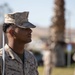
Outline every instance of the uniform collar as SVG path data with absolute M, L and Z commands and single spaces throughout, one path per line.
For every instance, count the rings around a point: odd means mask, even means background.
M 16 53 L 12 50 L 11 49 L 7 44 L 6 44 L 4 48 L 8 56 L 12 58 L 13 60 L 16 59 L 18 61 L 22 63 L 21 59 L 20 59 Z M 30 63 L 32 59 L 31 60 L 30 52 L 25 50 L 24 53 L 24 62 Z
M 21 59 L 20 59 L 16 53 L 12 50 L 11 49 L 7 44 L 6 44 L 4 48 L 7 54 L 7 56 L 8 56 L 12 59 L 14 60 L 15 59 L 20 62 L 22 63 Z

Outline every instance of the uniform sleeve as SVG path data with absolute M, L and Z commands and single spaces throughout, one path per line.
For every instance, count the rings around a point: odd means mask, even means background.
M 37 60 L 36 59 L 33 53 L 29 51 L 29 52 L 26 53 L 27 56 L 26 57 L 29 62 L 29 67 L 30 65 L 29 70 L 29 75 L 39 75 L 38 70 Z
M 29 75 L 39 75 L 38 70 L 38 66 L 37 61 L 33 53 L 32 58 L 33 65 L 32 63 L 31 67 L 31 74 Z
M 38 66 L 36 58 L 34 56 L 34 63 L 35 67 L 33 72 L 34 74 L 35 75 L 39 75 L 38 70 Z

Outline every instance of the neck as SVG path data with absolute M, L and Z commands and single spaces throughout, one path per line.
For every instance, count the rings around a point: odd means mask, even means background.
M 8 46 L 11 47 L 14 52 L 19 54 L 23 54 L 24 50 L 24 43 L 19 42 L 15 41 L 17 42 L 12 41 L 10 42 L 8 42 Z

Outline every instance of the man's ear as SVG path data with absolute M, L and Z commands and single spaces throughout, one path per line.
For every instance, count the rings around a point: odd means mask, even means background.
M 10 29 L 9 32 L 13 37 L 14 34 L 14 30 L 12 29 Z

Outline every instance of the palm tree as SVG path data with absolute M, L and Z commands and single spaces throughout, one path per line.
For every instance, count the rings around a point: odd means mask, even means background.
M 65 42 L 64 41 L 65 37 L 64 39 L 65 27 L 65 15 L 64 17 L 65 13 L 65 8 L 64 7 L 65 3 L 64 0 L 55 0 L 54 4 L 55 3 L 54 9 L 54 13 L 52 19 L 52 24 L 49 29 L 50 34 L 49 35 L 49 40 L 48 41 L 49 45 L 48 50 L 49 48 L 48 52 L 49 50 L 48 55 L 50 57 L 45 56 L 45 58 L 49 58 L 49 60 L 46 60 L 44 61 L 45 65 L 44 63 L 45 68 L 45 72 L 44 70 L 45 73 L 43 74 L 47 75 L 51 75 L 52 71 L 54 65 L 60 66 L 64 66 L 65 64 L 64 53 L 64 49 L 63 49 Z M 46 62 L 50 62 L 47 64 L 45 62 Z
M 58 66 L 64 66 L 65 64 L 64 52 L 64 48 L 63 48 L 65 44 L 64 40 L 65 38 L 64 39 L 65 27 L 65 10 L 64 6 L 65 4 L 64 0 L 55 0 L 54 12 L 53 16 L 51 20 L 52 20 L 52 25 L 51 25 L 49 30 L 50 34 L 49 39 L 49 45 L 50 43 L 49 48 L 52 53 L 51 58 L 53 59 L 54 58 L 55 59 L 56 59 L 56 64 Z M 55 64 L 51 63 L 52 64 L 54 65 Z M 51 60 L 51 61 L 52 62 L 53 60 Z M 54 54 L 54 57 L 53 56 Z M 53 57 L 53 58 L 52 58 L 52 57 Z M 56 57 L 56 58 L 55 58 L 55 57 Z M 55 62 L 55 61 L 54 61 L 54 62 Z

